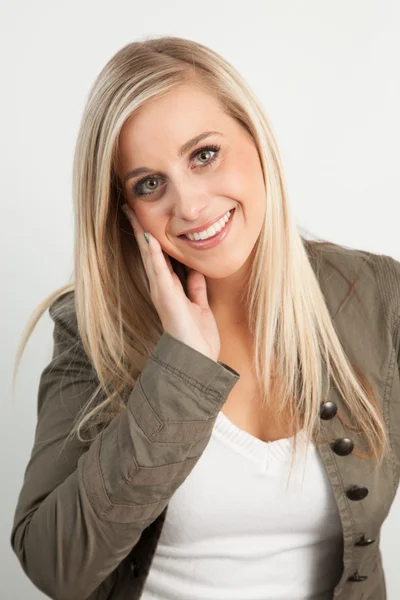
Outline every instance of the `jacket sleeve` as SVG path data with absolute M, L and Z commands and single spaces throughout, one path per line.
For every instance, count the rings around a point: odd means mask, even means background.
M 78 413 L 98 385 L 97 378 L 84 350 L 74 321 L 52 307 L 48 310 L 54 322 L 54 347 L 52 359 L 41 374 L 38 393 L 38 415 L 33 447 L 17 503 L 11 535 L 11 544 L 27 577 L 43 592 L 56 600 L 84 600 L 107 578 L 137 543 L 143 530 L 158 517 L 198 461 L 209 440 L 216 417 L 240 375 L 224 363 L 214 361 L 164 332 L 129 395 L 125 408 L 89 443 L 81 443 L 75 439 L 59 451 Z
M 385 289 L 387 300 L 387 305 L 388 320 L 393 340 L 397 365 L 397 373 L 395 374 L 396 382 L 396 390 L 400 389 L 400 261 L 388 256 L 384 255 L 386 262 L 386 270 L 385 274 L 389 274 L 388 280 Z M 400 397 L 398 393 L 392 393 L 392 397 L 389 408 L 390 412 L 390 435 L 393 446 L 396 459 L 397 472 L 396 477 L 400 477 Z

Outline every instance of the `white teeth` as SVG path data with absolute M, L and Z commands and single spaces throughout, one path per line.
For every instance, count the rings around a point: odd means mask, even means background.
M 220 220 L 215 223 L 210 227 L 204 231 L 186 234 L 185 235 L 188 239 L 195 240 L 203 240 L 213 236 L 218 232 L 222 230 L 231 215 L 231 211 L 228 211 Z

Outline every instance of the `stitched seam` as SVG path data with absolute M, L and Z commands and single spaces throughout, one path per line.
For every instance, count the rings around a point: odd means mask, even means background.
M 96 460 L 99 471 L 102 489 L 106 498 L 108 502 L 109 506 L 105 508 L 102 514 L 105 515 L 111 510 L 113 506 L 106 489 L 104 479 L 103 473 L 101 468 L 100 455 L 102 440 L 102 434 L 100 434 L 100 437 L 98 445 L 98 449 L 96 455 Z
M 151 404 L 148 399 L 142 384 L 142 380 L 140 375 L 138 381 L 138 385 L 144 402 L 145 402 L 147 409 L 151 412 L 155 419 L 159 422 L 159 426 L 158 428 L 154 433 L 154 435 L 156 435 L 161 431 L 164 426 L 164 422 L 161 420 L 159 416 L 153 408 Z M 134 415 L 133 410 L 129 405 L 128 408 L 130 412 L 134 417 Z M 139 424 L 135 417 L 135 421 Z
M 375 260 L 375 270 L 379 273 L 378 284 L 378 290 L 379 296 L 381 300 L 382 306 L 389 312 L 391 308 L 391 299 L 387 293 L 387 287 L 383 285 L 379 285 L 381 280 L 383 283 L 384 277 L 382 274 L 383 269 L 379 265 Z M 392 335 L 392 324 L 391 322 L 393 317 L 391 313 L 389 313 L 389 318 L 386 318 L 384 322 L 388 330 Z M 387 261 L 387 267 L 386 271 L 392 285 L 396 284 L 395 283 L 395 279 L 389 267 L 391 262 Z M 400 310 L 398 310 L 398 315 L 396 316 L 396 320 L 400 314 Z
M 125 504 L 115 503 L 111 502 L 104 484 L 103 474 L 101 470 L 100 460 L 98 460 L 99 469 L 101 476 L 101 480 L 103 489 L 109 503 L 109 505 L 103 512 L 104 515 L 108 514 L 112 509 L 117 508 L 137 508 L 157 505 L 158 503 L 157 501 L 144 504 Z M 127 482 L 125 478 L 122 473 L 123 480 L 129 485 L 134 485 L 133 483 Z M 100 453 L 100 444 L 99 446 L 98 457 Z M 135 463 L 138 464 L 136 461 L 135 459 Z
M 383 404 L 384 415 L 389 437 L 390 447 L 390 456 L 394 478 L 392 479 L 393 493 L 390 502 L 392 502 L 397 492 L 394 479 L 398 477 L 398 471 L 393 447 L 391 437 L 391 428 L 390 419 L 388 418 L 389 404 L 393 383 L 394 367 L 397 363 L 396 350 L 395 346 L 393 345 L 392 353 L 384 389 Z M 393 335 L 400 323 L 400 310 L 398 305 L 398 314 L 393 317 L 392 313 L 389 313 L 389 317 L 385 317 L 384 324 L 389 332 L 392 340 Z M 389 311 L 391 303 L 391 299 L 387 293 L 387 288 L 382 285 L 378 285 L 378 292 L 383 307 Z M 391 258 L 384 256 L 387 261 L 387 271 L 391 284 L 395 286 L 395 280 L 391 268 Z M 379 279 L 383 281 L 382 270 L 375 261 L 375 267 L 379 274 Z
M 139 386 L 146 404 L 160 424 L 158 429 L 152 433 L 156 435 L 165 427 L 166 423 L 162 420 L 158 414 L 153 408 L 150 403 L 144 390 L 142 384 L 141 376 L 140 375 L 137 381 Z M 186 443 L 183 441 L 166 441 L 164 442 L 157 440 L 150 439 L 137 420 L 132 408 L 128 403 L 127 408 L 137 424 L 140 429 L 146 437 L 147 440 L 153 443 L 155 442 L 159 444 L 179 444 Z M 169 420 L 167 424 L 184 424 L 192 423 L 205 422 L 202 420 L 195 419 L 187 420 L 180 420 L 174 419 L 173 421 Z M 206 422 L 215 421 L 216 416 L 208 417 Z M 199 439 L 195 441 L 192 445 L 203 439 L 209 435 L 208 432 L 204 437 Z
M 160 445 L 163 444 L 169 446 L 172 444 L 184 444 L 185 442 L 183 441 L 172 442 L 170 441 L 161 442 L 157 440 L 155 441 L 149 438 L 148 436 L 141 426 L 132 410 L 128 406 L 128 409 L 138 428 L 143 434 L 147 441 L 152 444 L 156 443 Z M 153 467 L 146 467 L 138 463 L 135 458 L 135 462 L 139 469 L 149 469 Z M 164 465 L 156 465 L 156 468 L 160 466 L 167 466 L 181 463 L 183 461 L 178 461 L 173 463 L 168 463 Z
M 182 371 L 161 360 L 154 355 L 150 358 L 161 366 L 160 367 L 169 372 L 174 374 L 182 380 L 187 383 L 189 383 L 201 391 L 205 393 L 214 399 L 220 400 L 222 398 L 221 394 L 211 387 L 203 384 L 196 379 L 188 375 Z
M 394 367 L 397 363 L 396 354 L 396 349 L 393 347 L 385 384 L 383 400 L 384 404 L 384 415 L 389 438 L 390 448 L 390 456 L 394 477 L 392 480 L 393 491 L 390 502 L 392 502 L 397 492 L 397 488 L 395 484 L 395 480 L 398 476 L 398 471 L 396 462 L 394 449 L 392 443 L 391 425 L 389 417 L 389 406 L 394 376 Z M 400 317 L 396 320 L 400 323 Z
M 120 436 L 119 425 L 116 429 L 118 454 L 119 460 L 122 465 L 123 460 L 123 456 Z M 131 474 L 130 477 L 131 479 L 135 473 L 136 474 L 139 469 L 139 467 L 134 455 L 133 454 L 131 458 L 136 468 L 132 476 Z M 120 472 L 123 479 L 126 484 L 130 486 L 131 482 L 125 475 L 125 474 L 121 468 Z M 129 425 L 128 423 L 128 427 L 129 429 Z M 131 472 L 129 469 L 129 473 Z

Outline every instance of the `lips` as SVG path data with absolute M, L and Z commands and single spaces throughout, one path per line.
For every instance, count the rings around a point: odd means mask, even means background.
M 224 227 L 218 232 L 214 235 L 205 239 L 193 240 L 184 235 L 182 237 L 182 242 L 187 246 L 191 247 L 197 251 L 211 249 L 216 247 L 224 241 L 229 235 L 235 216 L 235 211 L 234 208 L 231 212 L 229 220 L 226 222 Z
M 189 230 L 188 230 L 184 233 L 178 235 L 177 237 L 186 237 L 186 234 L 190 233 L 194 233 L 207 230 L 209 228 L 214 224 L 218 222 L 229 210 L 232 215 L 232 213 L 235 209 L 235 207 L 228 209 L 221 215 L 217 218 L 207 223 L 200 227 Z

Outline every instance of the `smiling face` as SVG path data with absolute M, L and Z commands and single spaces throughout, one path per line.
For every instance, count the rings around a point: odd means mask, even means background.
M 197 85 L 185 84 L 159 98 L 150 100 L 126 121 L 120 133 L 118 172 L 127 202 L 133 209 L 143 229 L 155 237 L 165 252 L 179 261 L 211 278 L 224 278 L 238 271 L 249 257 L 261 230 L 266 209 L 265 186 L 259 157 L 253 138 L 238 122 L 226 114 L 214 98 Z M 233 209 L 231 220 L 219 234 L 220 241 L 194 243 L 181 236 L 183 232 L 200 227 L 204 229 L 210 223 Z M 181 152 L 181 147 L 190 140 L 206 132 L 214 132 Z M 142 168 L 141 172 L 129 177 L 130 172 Z

